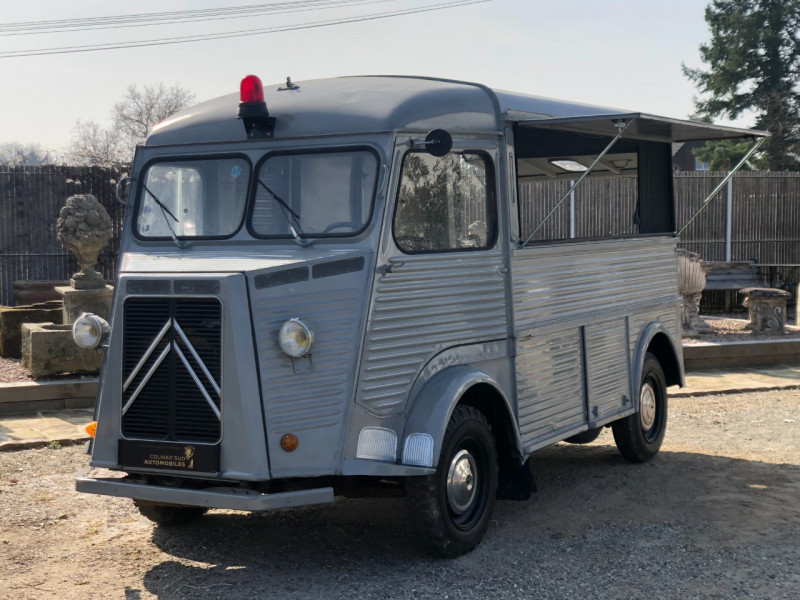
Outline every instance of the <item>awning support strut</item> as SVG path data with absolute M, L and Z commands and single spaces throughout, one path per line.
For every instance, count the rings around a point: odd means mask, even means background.
M 569 188 L 559 201 L 527 238 L 524 242 L 520 244 L 520 248 L 524 248 L 528 243 L 556 211 L 597 165 L 616 143 L 620 139 L 632 120 L 617 120 L 613 123 L 619 130 L 617 134 L 603 150 L 594 160 L 591 164 Z
M 733 176 L 738 171 L 763 143 L 767 138 L 763 137 L 758 139 L 756 143 L 753 146 L 739 162 L 722 180 L 706 198 L 699 208 L 677 233 L 677 235 L 680 235 L 706 207 L 714 197 L 725 185 Z

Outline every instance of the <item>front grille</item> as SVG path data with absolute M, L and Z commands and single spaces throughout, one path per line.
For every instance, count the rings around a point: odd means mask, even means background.
M 217 442 L 221 434 L 221 304 L 216 298 L 128 298 L 124 306 L 123 329 L 123 355 L 122 434 L 127 438 L 174 441 Z

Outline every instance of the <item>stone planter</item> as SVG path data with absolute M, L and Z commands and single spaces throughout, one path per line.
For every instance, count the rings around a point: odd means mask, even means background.
M 49 322 L 59 324 L 63 322 L 63 310 L 61 301 L 55 301 L 25 306 L 0 306 L 0 356 L 11 358 L 21 358 L 21 329 L 23 323 L 34 322 Z
M 98 373 L 102 364 L 102 351 L 95 349 L 84 349 L 77 346 L 72 339 L 72 325 L 58 325 L 51 323 L 25 323 L 22 327 L 22 365 L 29 370 L 34 378 L 57 374 L 68 373 L 93 374 Z

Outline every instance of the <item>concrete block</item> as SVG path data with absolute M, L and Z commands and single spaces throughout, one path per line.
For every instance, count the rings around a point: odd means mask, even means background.
M 76 289 L 70 286 L 58 287 L 55 289 L 63 297 L 64 305 L 64 314 L 63 323 L 72 324 L 83 312 L 87 312 L 95 314 L 106 320 L 109 319 L 110 310 L 113 294 L 113 286 L 109 285 L 105 285 L 104 287 L 95 289 Z
M 94 349 L 84 349 L 77 346 L 72 338 L 71 325 L 57 325 L 50 323 L 25 323 L 22 327 L 22 364 L 31 372 L 31 376 L 35 378 L 56 374 L 69 373 L 95 374 L 99 372 L 102 364 L 102 354 L 100 350 Z
M 21 327 L 23 323 L 32 322 L 39 322 L 62 323 L 63 316 L 62 303 L 57 301 L 23 306 L 0 306 L 0 356 L 11 358 L 21 358 Z
M 13 295 L 14 303 L 18 306 L 30 305 L 54 300 L 60 301 L 61 297 L 55 290 L 55 286 L 66 286 L 69 282 L 65 280 L 17 280 L 12 283 Z

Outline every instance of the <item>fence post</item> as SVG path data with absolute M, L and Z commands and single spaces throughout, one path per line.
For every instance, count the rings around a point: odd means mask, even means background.
M 732 228 L 732 193 L 733 177 L 731 177 L 726 184 L 726 212 L 725 221 L 726 225 L 725 238 L 725 251 L 724 260 L 727 262 L 731 262 L 732 258 L 731 246 Z
M 569 216 L 570 238 L 575 238 L 575 198 L 574 181 L 570 181 L 569 184 L 570 188 L 572 188 L 570 192 L 569 207 Z

